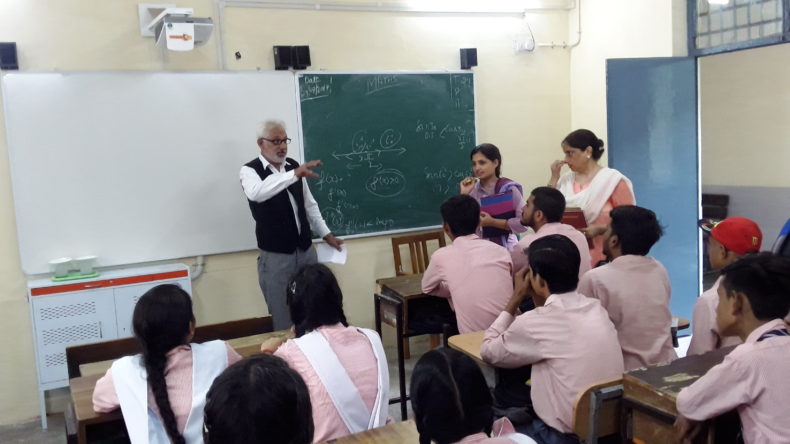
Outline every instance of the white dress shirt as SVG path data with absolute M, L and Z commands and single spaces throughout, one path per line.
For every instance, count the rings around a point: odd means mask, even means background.
M 300 180 L 295 175 L 294 170 L 287 171 L 275 167 L 259 154 L 259 158 L 262 162 L 264 167 L 269 169 L 273 173 L 262 180 L 255 170 L 245 165 L 241 167 L 240 174 L 241 185 L 247 198 L 252 201 L 260 203 L 266 201 L 286 189 L 293 210 L 298 232 L 301 232 L 301 225 L 298 214 L 298 210 L 296 202 L 288 187 Z M 313 231 L 321 238 L 325 237 L 330 231 L 321 214 L 318 206 L 308 187 L 307 181 L 303 181 L 302 185 L 305 210 L 308 221 Z

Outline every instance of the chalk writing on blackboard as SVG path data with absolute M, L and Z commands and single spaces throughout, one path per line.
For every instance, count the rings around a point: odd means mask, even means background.
M 393 197 L 401 194 L 406 186 L 406 180 L 402 172 L 396 169 L 384 169 L 375 173 L 366 181 L 365 188 L 369 193 L 379 197 Z
M 327 79 L 320 76 L 313 75 L 311 76 L 304 76 L 304 82 L 300 89 L 300 97 L 301 101 L 313 100 L 328 97 L 332 94 L 332 88 L 333 80 L 332 76 Z
M 375 75 L 368 79 L 366 83 L 367 88 L 366 95 L 369 95 L 385 89 L 388 89 L 394 87 L 399 86 L 399 78 L 393 74 L 387 75 Z
M 408 150 L 404 147 L 395 146 L 401 141 L 401 134 L 391 129 L 386 129 L 381 133 L 379 137 L 372 137 L 368 135 L 368 130 L 361 130 L 357 131 L 352 135 L 350 152 L 340 153 L 333 151 L 332 156 L 337 160 L 347 160 L 346 168 L 353 169 L 363 166 L 372 169 L 379 169 L 384 166 L 380 161 L 382 157 L 388 155 L 397 156 L 401 155 Z

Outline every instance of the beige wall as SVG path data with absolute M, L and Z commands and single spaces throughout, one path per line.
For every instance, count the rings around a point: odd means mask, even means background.
M 480 67 L 475 68 L 477 79 L 478 140 L 497 143 L 503 151 L 505 174 L 523 183 L 526 189 L 545 183 L 547 166 L 555 154 L 549 150 L 570 129 L 570 58 L 567 50 L 540 50 L 532 54 L 513 54 L 511 37 L 524 32 L 523 20 L 508 17 L 482 18 L 398 14 L 227 8 L 223 25 L 227 69 L 272 69 L 271 45 L 280 44 L 310 44 L 314 69 L 355 70 L 404 70 L 457 69 L 459 47 L 478 47 Z M 21 69 L 33 71 L 64 70 L 216 70 L 218 65 L 217 35 L 203 48 L 184 54 L 169 53 L 165 62 L 150 40 L 139 36 L 136 0 L 88 1 L 4 0 L 0 2 L 0 41 L 15 41 L 18 45 Z M 0 336 L 5 340 L 0 352 L 0 424 L 15 423 L 38 414 L 32 340 L 25 290 L 26 278 L 20 268 L 3 124 L 0 123 L 0 324 Z M 207 256 L 205 273 L 194 283 L 195 310 L 199 324 L 264 313 L 265 307 L 257 285 L 254 252 Z M 393 275 L 392 253 L 386 236 L 349 241 L 349 264 L 335 269 L 346 297 L 346 310 L 352 323 L 372 326 L 372 294 L 374 278 Z M 535 33 L 545 40 L 567 40 L 567 12 L 534 13 L 528 17 Z M 216 16 L 211 0 L 181 0 L 177 5 L 194 7 L 196 16 Z M 243 54 L 239 62 L 232 56 L 237 50 Z M 254 156 L 256 148 L 251 139 L 250 156 Z
M 613 58 L 686 56 L 685 36 L 686 24 L 686 1 L 676 0 L 581 0 L 581 21 L 582 33 L 580 45 L 571 51 L 571 128 L 588 128 L 607 143 L 605 69 L 606 59 Z M 568 15 L 572 34 L 576 28 L 576 11 Z M 560 138 L 553 144 L 560 153 L 559 143 Z
M 790 89 L 787 85 L 790 78 L 790 45 L 784 44 L 699 58 L 702 158 L 702 185 L 781 187 L 790 187 L 790 175 L 787 170 L 790 160 Z

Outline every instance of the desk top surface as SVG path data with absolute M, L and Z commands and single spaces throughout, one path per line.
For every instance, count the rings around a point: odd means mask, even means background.
M 448 343 L 451 348 L 458 350 L 471 357 L 481 364 L 488 365 L 483 360 L 480 353 L 485 331 L 476 331 L 478 332 L 473 332 L 452 336 L 448 339 Z
M 735 346 L 716 350 L 700 355 L 689 356 L 675 360 L 668 364 L 653 366 L 625 373 L 623 379 L 624 392 L 623 396 L 627 399 L 654 408 L 671 416 L 677 416 L 676 399 L 680 391 L 697 380 L 711 368 L 721 362 L 724 358 Z
M 419 442 L 419 436 L 414 422 L 412 419 L 402 422 L 392 423 L 381 427 L 350 435 L 333 440 L 328 441 L 328 443 L 344 444 L 363 443 L 397 444 L 408 443 L 415 443 Z
M 422 283 L 423 273 L 418 274 L 377 279 L 376 283 L 382 293 L 401 299 L 408 299 L 422 296 Z
M 83 376 L 71 379 L 69 383 L 72 401 L 74 405 L 74 410 L 77 421 L 82 424 L 91 424 L 109 422 L 123 419 L 120 410 L 109 413 L 97 413 L 93 411 L 92 397 L 94 388 L 98 379 L 103 376 L 113 361 L 106 361 L 99 363 L 94 363 L 82 366 Z M 291 331 L 276 331 L 274 332 L 233 339 L 227 341 L 243 358 L 259 353 L 261 343 L 267 339 L 275 337 L 293 338 Z

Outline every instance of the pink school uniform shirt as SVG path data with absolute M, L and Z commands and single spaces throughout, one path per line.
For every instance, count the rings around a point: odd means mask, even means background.
M 554 234 L 558 234 L 566 236 L 575 244 L 579 251 L 581 260 L 579 271 L 579 277 L 591 269 L 591 257 L 588 243 L 585 235 L 570 225 L 556 222 L 544 224 L 537 232 L 524 236 L 516 245 L 511 254 L 514 273 L 528 265 L 528 257 L 524 251 L 527 248 L 536 240 L 543 237 Z
M 183 433 L 192 405 L 192 389 L 193 363 L 191 347 L 187 345 L 180 345 L 167 353 L 167 362 L 164 373 L 169 401 L 177 422 L 178 432 Z M 97 382 L 92 396 L 94 409 L 97 413 L 106 413 L 120 408 L 120 402 L 113 381 L 111 369 L 103 376 Z M 241 356 L 226 343 L 228 363 L 229 366 L 241 360 Z M 149 407 L 159 416 L 159 410 L 149 386 L 148 401 Z
M 573 407 L 579 393 L 592 384 L 606 380 L 621 377 L 623 372 L 623 362 L 616 331 L 605 310 L 598 301 L 574 292 L 550 295 L 543 306 L 515 317 L 503 311 L 485 333 L 481 354 L 483 360 L 497 367 L 512 368 L 532 364 L 531 395 L 535 411 L 546 424 L 562 433 L 572 433 Z
M 505 248 L 472 234 L 455 238 L 452 244 L 441 248 L 434 252 L 422 280 L 422 293 L 433 295 L 450 299 L 450 304 L 455 312 L 460 333 L 479 331 L 487 329 L 507 304 L 513 292 L 512 273 L 512 264 L 510 254 Z
M 702 293 L 695 303 L 692 316 L 692 337 L 687 351 L 687 355 L 699 355 L 716 349 L 733 345 L 737 345 L 743 343 L 738 336 L 721 337 L 718 332 L 716 317 L 716 312 L 719 301 L 718 290 L 722 277 L 719 277 L 710 289 Z
M 624 180 L 621 180 L 615 188 L 611 195 L 602 208 L 598 217 L 593 222 L 587 221 L 589 225 L 607 225 L 611 222 L 610 211 L 620 205 L 635 205 L 635 196 Z M 591 259 L 591 263 L 593 266 L 602 260 L 607 259 L 603 253 L 603 236 L 598 236 L 593 239 L 593 247 L 590 251 Z M 574 182 L 573 187 L 575 194 L 589 187 L 589 183 L 583 186 Z
M 481 433 L 470 435 L 457 442 L 452 444 L 516 444 L 516 441 L 505 437 L 490 437 L 481 432 Z
M 324 336 L 357 389 L 368 410 L 372 411 L 378 390 L 378 365 L 370 342 L 365 335 L 352 326 L 346 327 L 339 323 L 331 326 L 324 326 L 317 329 Z M 301 375 L 308 389 L 312 406 L 312 414 L 315 428 L 313 442 L 322 442 L 344 436 L 350 433 L 340 416 L 322 382 L 305 355 L 294 341 L 288 340 L 273 353 L 287 362 L 291 368 Z
M 578 291 L 586 296 L 600 300 L 616 329 L 623 356 L 625 371 L 669 361 L 678 358 L 672 345 L 671 332 L 672 317 L 669 307 L 671 288 L 667 272 L 661 263 L 649 256 L 626 255 L 617 258 L 609 264 L 591 270 L 580 281 Z
M 763 334 L 776 329 L 786 329 L 788 325 L 781 319 L 775 319 L 757 328 L 718 365 L 712 368 L 696 382 L 681 391 L 677 398 L 677 410 L 689 419 L 700 421 L 712 418 L 737 408 L 743 427 L 744 441 L 749 444 L 776 443 L 790 443 L 790 399 L 787 395 L 790 390 L 790 336 L 769 337 L 758 341 Z

